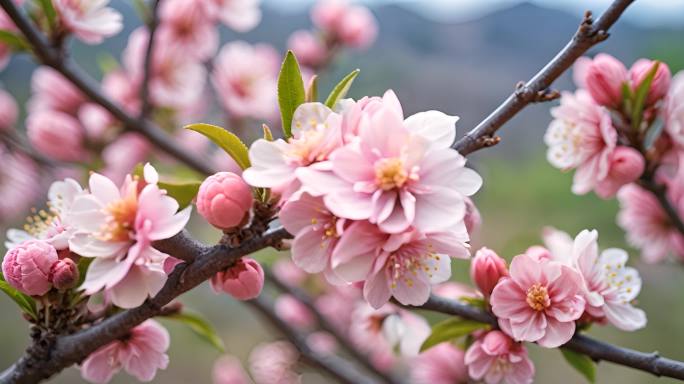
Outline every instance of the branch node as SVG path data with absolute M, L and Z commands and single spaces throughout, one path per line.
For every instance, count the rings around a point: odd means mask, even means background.
M 560 98 L 561 94 L 558 90 L 551 90 L 547 88 L 547 89 L 542 90 L 537 92 L 535 98 L 534 102 L 546 102 L 554 100 Z
M 484 147 L 489 147 L 493 146 L 497 144 L 501 141 L 501 137 L 499 136 L 483 136 L 478 139 L 480 145 Z

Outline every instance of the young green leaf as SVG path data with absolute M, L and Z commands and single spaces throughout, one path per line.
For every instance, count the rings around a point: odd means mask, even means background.
M 285 138 L 291 137 L 291 127 L 293 115 L 297 107 L 305 102 L 305 90 L 299 65 L 295 56 L 292 51 L 288 51 L 282 64 L 278 79 L 278 100 L 281 114 L 282 126 Z
M 422 343 L 420 350 L 422 352 L 440 343 L 453 340 L 469 334 L 477 330 L 490 328 L 488 324 L 477 322 L 456 317 L 450 318 L 436 324 L 432 327 L 432 331 L 429 337 Z
M 192 201 L 198 193 L 201 183 L 198 181 L 189 181 L 177 183 L 164 182 L 160 181 L 158 183 L 159 188 L 166 190 L 168 195 L 176 200 L 179 205 L 179 209 L 182 209 L 190 205 Z
M 8 46 L 15 51 L 26 51 L 30 50 L 30 45 L 24 37 L 6 30 L 0 30 L 0 41 Z
M 200 123 L 188 125 L 184 128 L 198 132 L 206 136 L 220 147 L 235 160 L 238 165 L 243 169 L 249 168 L 251 164 L 249 158 L 247 146 L 241 141 L 239 137 L 223 128 L 215 125 Z
M 6 282 L 1 273 L 0 276 L 0 289 L 18 305 L 22 310 L 36 320 L 38 318 L 37 313 L 35 301 L 31 297 L 20 292 Z
M 345 97 L 351 86 L 354 80 L 358 75 L 360 71 L 359 69 L 356 69 L 350 73 L 346 76 L 336 85 L 328 96 L 324 104 L 330 108 L 331 108 L 341 99 Z
M 595 362 L 585 355 L 574 352 L 564 348 L 561 348 L 562 355 L 569 364 L 583 376 L 586 378 L 589 383 L 595 383 L 596 370 L 596 366 Z
M 633 130 L 637 131 L 640 127 L 643 116 L 643 110 L 648 93 L 661 62 L 655 61 L 653 65 L 634 93 L 631 115 L 632 125 Z
M 178 321 L 183 323 L 190 327 L 190 329 L 202 339 L 217 349 L 221 352 L 225 352 L 224 344 L 221 338 L 219 337 L 214 328 L 208 321 L 199 314 L 193 311 L 183 310 L 184 312 L 167 316 L 165 317 L 169 319 Z
M 87 257 L 81 257 L 78 262 L 77 266 L 79 273 L 79 279 L 78 283 L 75 287 L 79 287 L 85 280 L 88 268 L 94 259 L 95 258 Z
M 318 99 L 318 77 L 317 75 L 313 75 L 310 80 L 307 87 L 306 94 L 306 102 L 316 102 Z
M 57 14 L 55 8 L 54 8 L 51 0 L 38 0 L 40 7 L 45 15 L 51 29 L 54 30 L 56 19 Z
M 272 132 L 268 126 L 269 125 L 263 124 L 262 125 L 263 135 L 264 137 L 263 138 L 268 141 L 272 141 L 274 140 Z

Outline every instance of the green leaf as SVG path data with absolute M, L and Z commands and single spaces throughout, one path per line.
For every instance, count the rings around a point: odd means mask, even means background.
M 583 376 L 586 378 L 589 383 L 595 383 L 596 371 L 596 365 L 594 361 L 586 355 L 580 354 L 570 350 L 563 348 L 559 348 L 563 356 L 568 363 Z
M 17 290 L 4 280 L 4 276 L 0 273 L 0 289 L 16 303 L 22 310 L 24 312 L 31 316 L 34 319 L 38 319 L 36 305 L 34 300 L 29 296 L 22 293 Z
M 318 98 L 318 76 L 314 74 L 311 78 L 307 87 L 306 94 L 306 102 L 316 102 Z
M 486 301 L 483 298 L 479 297 L 471 297 L 463 296 L 465 297 L 460 297 L 458 300 L 463 302 L 471 306 L 472 306 L 479 308 L 483 308 L 483 309 L 487 307 Z
M 202 339 L 217 349 L 221 352 L 225 352 L 224 344 L 221 338 L 220 338 L 211 324 L 199 314 L 193 311 L 184 310 L 182 313 L 174 314 L 165 317 L 174 320 L 179 321 L 189 326 L 192 331 Z
M 95 258 L 87 257 L 81 257 L 78 262 L 77 266 L 79 273 L 79 279 L 78 283 L 75 287 L 80 287 L 80 286 L 85 280 L 88 268 L 94 259 Z
M 166 190 L 168 195 L 176 200 L 179 205 L 179 209 L 182 209 L 190 205 L 197 194 L 201 184 L 199 181 L 190 181 L 175 183 L 159 181 L 158 184 L 159 188 Z
M 220 147 L 235 160 L 238 165 L 243 169 L 249 168 L 251 164 L 249 158 L 247 146 L 241 141 L 239 137 L 223 128 L 218 126 L 201 123 L 188 125 L 184 128 L 198 132 L 206 136 Z
M 333 108 L 336 103 L 341 99 L 345 97 L 351 86 L 354 80 L 358 75 L 360 71 L 359 69 L 355 69 L 341 80 L 333 89 L 325 101 L 325 105 L 329 107 L 329 108 Z
M 38 0 L 39 5 L 47 19 L 48 22 L 51 29 L 54 30 L 56 19 L 57 14 L 55 8 L 54 8 L 51 0 Z
M 453 340 L 469 334 L 477 330 L 489 328 L 488 324 L 477 322 L 456 317 L 450 318 L 436 324 L 432 327 L 432 331 L 430 335 L 423 343 L 420 350 L 422 352 L 440 343 Z
M 262 128 L 264 137 L 263 138 L 268 141 L 272 141 L 274 140 L 272 132 L 269 127 L 265 124 L 262 124 Z
M 653 65 L 634 93 L 631 117 L 633 130 L 637 131 L 640 127 L 643 116 L 643 108 L 651 85 L 661 62 L 655 61 Z
M 14 33 L 6 30 L 0 30 L 0 42 L 4 43 L 10 47 L 15 51 L 26 51 L 30 50 L 30 45 L 23 36 Z
M 291 137 L 291 127 L 293 115 L 297 107 L 305 102 L 305 90 L 299 65 L 295 56 L 292 51 L 288 51 L 282 64 L 278 79 L 278 99 L 281 115 L 282 127 L 285 138 Z

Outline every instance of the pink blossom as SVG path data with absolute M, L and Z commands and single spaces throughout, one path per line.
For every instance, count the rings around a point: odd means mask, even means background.
M 319 28 L 325 31 L 334 31 L 342 19 L 349 5 L 347 1 L 341 0 L 323 0 L 317 2 L 311 11 L 311 18 L 314 24 Z
M 105 147 L 102 153 L 102 157 L 105 164 L 102 174 L 116 183 L 122 184 L 128 172 L 138 164 L 144 162 L 147 157 L 150 153 L 152 148 L 150 143 L 144 137 L 137 133 L 132 132 L 128 132 L 122 134 L 114 141 Z
M 277 111 L 276 86 L 279 59 L 277 53 L 271 46 L 262 44 L 253 45 L 240 41 L 236 41 L 224 45 L 214 62 L 214 69 L 211 77 L 213 85 L 225 110 L 232 116 L 237 118 L 246 117 L 269 120 L 275 116 Z
M 220 172 L 211 176 L 204 181 L 200 187 L 197 197 L 196 205 L 199 213 L 211 224 L 218 228 L 226 230 L 237 227 L 245 222 L 249 215 L 253 201 L 252 190 L 238 175 L 228 172 Z
M 585 88 L 597 104 L 612 108 L 619 108 L 622 102 L 622 87 L 629 79 L 627 70 L 622 62 L 607 54 L 601 53 L 588 63 L 580 62 L 583 67 L 577 67 L 584 76 L 584 80 L 580 80 L 581 86 Z
M 139 79 L 134 79 L 127 73 L 122 70 L 113 70 L 104 75 L 102 82 L 102 87 L 103 91 L 123 108 L 130 113 L 134 114 L 139 112 L 140 104 Z M 140 64 L 137 57 L 130 57 L 128 60 L 137 61 L 131 65 Z M 132 47 L 129 54 L 130 55 L 138 54 L 138 51 L 134 51 Z M 137 75 L 139 73 L 133 72 Z
M 310 276 L 301 269 L 294 264 L 290 259 L 283 258 L 276 261 L 272 268 L 275 275 L 281 280 L 290 285 L 295 286 L 299 286 Z
M 341 41 L 345 44 L 355 48 L 365 49 L 369 47 L 376 39 L 378 31 L 377 22 L 375 18 L 368 8 L 359 5 L 350 7 L 346 11 L 343 18 L 339 24 L 338 34 Z
M 470 377 L 476 380 L 481 380 L 488 384 L 506 383 L 511 384 L 528 384 L 533 382 L 535 368 L 528 356 L 526 348 L 522 344 L 516 343 L 502 332 L 495 330 L 489 332 L 471 345 L 466 352 L 465 361 Z
M 646 106 L 652 105 L 663 98 L 667 94 L 670 87 L 671 77 L 671 73 L 669 67 L 664 63 L 658 61 L 658 67 L 655 75 L 649 88 L 646 100 Z M 632 89 L 636 90 L 641 84 L 656 63 L 656 61 L 645 59 L 639 59 L 631 66 L 629 73 Z
M 8 250 L 2 262 L 2 270 L 5 280 L 12 286 L 21 292 L 33 296 L 41 296 L 45 294 L 52 288 L 50 271 L 53 265 L 59 260 L 55 248 L 46 242 L 38 240 L 28 240 Z
M 199 5 L 203 6 L 206 13 L 209 17 L 220 20 L 222 23 L 236 31 L 241 32 L 246 32 L 257 26 L 261 19 L 261 12 L 259 8 L 260 0 L 201 0 Z
M 163 270 L 163 264 L 168 255 L 160 252 L 152 246 L 153 242 L 174 236 L 184 228 L 190 217 L 191 206 L 178 212 L 179 204 L 156 185 L 158 174 L 148 163 L 145 168 L 146 184 L 141 189 L 138 184 L 143 181 L 128 176 L 120 189 L 108 178 L 96 173 L 91 174 L 89 184 L 91 192 L 77 197 L 72 206 L 71 218 L 77 231 L 69 240 L 69 248 L 79 255 L 96 258 L 89 266 L 85 281 L 81 287 L 89 295 L 104 289 L 108 290 L 114 304 L 123 308 L 130 308 L 138 306 L 149 296 L 155 295 L 161 288 L 166 280 L 166 275 Z
M 318 168 L 299 169 L 297 174 L 306 189 L 324 196 L 324 201 L 329 210 L 337 216 L 354 220 L 367 220 L 378 225 L 382 231 L 389 233 L 399 233 L 406 230 L 412 225 L 424 232 L 437 231 L 463 222 L 465 211 L 465 197 L 473 194 L 480 188 L 482 180 L 477 173 L 465 167 L 465 158 L 449 147 L 455 135 L 454 124 L 457 118 L 435 111 L 422 112 L 409 117 L 404 121 L 401 106 L 393 92 L 387 91 L 381 103 L 374 103 L 378 107 L 366 108 L 359 120 L 358 128 L 359 138 L 330 153 L 330 161 L 323 164 Z
M 85 135 L 85 131 L 78 120 L 64 113 L 56 111 L 43 110 L 31 113 L 27 119 L 27 134 L 31 143 L 37 150 L 54 159 L 65 161 L 79 161 L 83 160 L 88 156 L 84 147 Z
M 20 154 L 8 151 L 5 146 L 0 144 L 0 161 L 3 165 L 0 169 L 0 197 L 0 216 L 3 220 L 12 218 L 24 214 L 36 197 L 38 189 L 36 187 L 40 183 L 40 178 L 36 164 L 30 159 Z
M 92 141 L 103 141 L 110 138 L 112 132 L 110 130 L 116 122 L 109 112 L 98 104 L 92 103 L 86 103 L 78 110 L 78 118 L 87 135 L 88 139 Z
M 169 347 L 170 341 L 168 331 L 157 322 L 150 319 L 131 329 L 127 337 L 112 342 L 98 349 L 87 357 L 81 365 L 81 374 L 84 379 L 93 383 L 106 383 L 110 381 L 113 375 L 117 373 L 123 368 L 126 372 L 142 382 L 148 382 L 153 380 L 158 369 L 166 369 L 169 359 L 166 353 Z
M 621 187 L 637 180 L 642 174 L 645 168 L 645 160 L 642 154 L 633 148 L 624 146 L 617 146 L 610 157 L 609 171 L 604 179 L 597 183 L 595 190 L 597 195 L 603 198 L 609 198 L 614 196 Z
M 330 355 L 334 353 L 338 346 L 335 337 L 330 334 L 324 331 L 317 331 L 319 332 L 314 332 L 308 335 L 307 340 L 307 345 L 314 351 L 319 354 L 324 355 Z
M 197 0 L 168 0 L 161 3 L 160 16 L 161 25 L 159 26 L 158 35 L 160 42 L 174 45 L 179 49 L 191 55 L 196 59 L 202 61 L 211 58 L 216 52 L 219 42 L 219 38 L 218 31 L 209 18 L 202 7 L 197 5 Z
M 249 357 L 249 369 L 256 384 L 270 384 L 274 383 L 285 384 L 297 384 L 301 383 L 301 376 L 294 370 L 299 356 L 297 350 L 290 343 L 283 341 L 276 341 L 278 342 L 264 343 L 259 345 L 252 350 Z
M 309 309 L 301 302 L 291 295 L 287 294 L 282 294 L 276 300 L 274 306 L 274 310 L 279 317 L 292 325 L 301 328 L 310 328 L 315 322 L 313 315 Z
M 569 265 L 577 270 L 582 277 L 583 287 L 583 294 L 587 304 L 585 310 L 592 318 L 597 319 L 605 318 L 612 324 L 625 331 L 632 331 L 642 328 L 646 325 L 646 314 L 641 310 L 633 307 L 631 303 L 639 293 L 641 288 L 641 279 L 637 270 L 626 266 L 628 255 L 624 250 L 615 248 L 606 249 L 599 254 L 597 241 L 598 235 L 597 231 L 582 230 L 573 241 L 569 236 L 553 234 L 554 229 L 546 229 L 545 237 L 554 236 L 557 240 L 551 258 L 565 261 L 569 260 Z M 561 239 L 565 239 L 566 244 L 557 243 Z
M 251 382 L 240 361 L 236 357 L 229 355 L 224 355 L 215 361 L 212 372 L 213 384 L 248 384 Z
M 112 36 L 120 32 L 123 27 L 123 22 L 121 14 L 112 8 L 106 6 L 110 0 L 52 0 L 55 9 L 59 15 L 61 23 L 80 40 L 88 44 L 98 44 L 102 42 L 104 38 Z
M 508 271 L 506 265 L 506 261 L 499 256 L 492 250 L 483 247 L 476 252 L 475 256 L 471 261 L 470 275 L 471 279 L 485 296 L 489 296 L 498 282 L 502 277 L 508 276 Z
M 6 131 L 12 128 L 16 122 L 18 115 L 18 107 L 13 97 L 7 92 L 1 89 L 0 90 L 0 131 Z
M 248 300 L 258 297 L 263 288 L 264 282 L 264 271 L 260 264 L 255 260 L 247 257 L 244 257 L 237 261 L 235 265 L 223 271 L 216 273 L 211 279 L 211 286 L 216 293 L 223 292 L 228 294 L 238 300 Z
M 552 109 L 551 113 L 554 119 L 549 126 L 544 139 L 549 148 L 547 155 L 547 159 L 553 166 L 564 170 L 577 168 L 573 182 L 572 191 L 577 194 L 584 194 L 595 188 L 602 181 L 608 177 L 612 155 L 617 143 L 617 133 L 612 125 L 610 115 L 606 109 L 601 107 L 594 102 L 586 91 L 580 89 L 575 94 L 563 93 L 561 100 L 561 105 Z
M 672 80 L 671 86 L 667 96 L 663 110 L 665 129 L 672 139 L 682 148 L 684 148 L 684 71 L 683 71 L 676 74 Z
M 326 58 L 327 54 L 327 50 L 323 42 L 311 32 L 307 30 L 296 30 L 288 39 L 288 48 L 294 52 L 300 64 L 306 66 L 314 68 L 318 67 Z
M 494 313 L 499 319 L 499 324 L 503 331 L 517 341 L 536 342 L 543 347 L 554 348 L 566 343 L 573 336 L 575 329 L 575 322 L 585 310 L 585 301 L 582 295 L 582 277 L 573 268 L 554 262 L 537 261 L 526 255 L 519 255 L 514 257 L 509 270 L 510 276 L 502 279 L 494 289 L 490 301 Z
M 50 272 L 51 281 L 56 289 L 63 290 L 73 288 L 79 278 L 79 272 L 75 262 L 69 258 L 63 258 L 52 265 Z
M 51 68 L 43 66 L 36 69 L 33 73 L 31 80 L 32 97 L 29 101 L 28 108 L 30 112 L 36 112 L 40 110 L 47 109 L 55 110 L 75 115 L 80 107 L 86 100 L 84 95 L 68 80 L 55 70 Z
M 471 235 L 476 234 L 479 230 L 482 224 L 482 220 L 481 215 L 477 207 L 471 198 L 467 197 L 465 199 L 465 206 L 466 210 L 465 212 L 464 221 L 467 231 Z
M 401 303 L 407 305 L 422 305 L 428 300 L 431 285 L 447 281 L 451 274 L 451 262 L 450 257 L 467 258 L 469 254 L 468 236 L 463 225 L 444 232 L 421 233 L 415 230 L 393 235 L 384 234 L 375 226 L 365 220 L 352 223 L 334 250 L 331 260 L 333 270 L 339 278 L 349 282 L 364 281 L 364 298 L 375 308 L 379 308 L 393 296 Z
M 411 371 L 412 384 L 464 384 L 468 382 L 468 372 L 464 360 L 464 352 L 451 343 L 447 342 L 443 342 L 431 348 L 417 356 L 412 362 Z

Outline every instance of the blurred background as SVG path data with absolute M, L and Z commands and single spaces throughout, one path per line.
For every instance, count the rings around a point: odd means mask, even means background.
M 583 9 L 591 8 L 598 16 L 609 1 L 545 1 L 525 2 L 510 0 L 474 1 L 449 0 L 435 1 L 367 1 L 379 22 L 379 37 L 368 52 L 345 52 L 322 77 L 322 93 L 352 68 L 362 69 L 349 95 L 380 95 L 388 88 L 394 89 L 408 114 L 433 108 L 462 118 L 457 124 L 460 136 L 476 125 L 511 92 L 518 81 L 528 79 L 564 45 L 577 28 Z M 470 164 L 482 174 L 486 184 L 474 198 L 484 220 L 484 229 L 473 241 L 474 250 L 485 244 L 508 259 L 539 242 L 541 229 L 548 224 L 574 234 L 587 227 L 599 230 L 601 247 L 629 248 L 615 222 L 617 202 L 600 200 L 593 195 L 575 196 L 570 192 L 571 174 L 564 174 L 547 164 L 542 136 L 550 120 L 550 104 L 530 105 L 501 130 L 502 143 L 469 158 Z M 589 334 L 609 342 L 644 351 L 658 351 L 665 356 L 684 361 L 684 331 L 680 320 L 684 318 L 684 268 L 679 264 L 648 265 L 639 261 L 638 252 L 631 249 L 632 263 L 640 270 L 644 283 L 639 302 L 650 318 L 646 329 L 628 334 L 609 327 L 594 327 Z M 639 1 L 612 30 L 610 39 L 593 50 L 610 53 L 628 65 L 643 56 L 666 62 L 674 73 L 684 68 L 684 1 Z M 229 351 L 244 359 L 256 343 L 278 337 L 252 311 L 225 296 L 216 296 L 204 285 L 182 297 L 188 307 L 201 311 L 215 324 Z M 158 372 L 155 383 L 210 383 L 211 365 L 220 354 L 194 336 L 186 327 L 165 321 L 172 334 L 169 369 Z M 311 26 L 308 11 L 311 1 L 270 0 L 263 5 L 263 21 L 254 31 L 239 35 L 224 29 L 222 40 L 243 39 L 250 42 L 268 42 L 283 50 L 290 32 Z M 108 57 L 119 57 L 129 33 L 141 23 L 129 1 L 113 0 L 113 5 L 123 13 L 127 25 L 122 33 L 93 48 L 74 43 L 74 58 L 95 77 L 100 76 L 99 64 Z M 28 341 L 27 326 L 10 300 L 2 295 L 0 299 L 0 367 L 4 369 L 20 356 Z M 536 382 L 581 383 L 584 379 L 564 363 L 558 351 L 530 347 L 537 370 Z M 15 96 L 21 106 L 30 94 L 29 79 L 34 66 L 27 56 L 17 57 L 0 76 L 3 86 Z M 600 362 L 597 377 L 598 383 L 667 383 L 672 381 Z M 219 233 L 197 222 L 191 232 L 208 241 L 217 238 Z M 72 368 L 50 382 L 59 383 L 81 382 L 77 371 Z M 466 263 L 456 262 L 454 279 L 467 283 Z M 558 90 L 575 89 L 567 74 L 554 85 Z M 1 218 L 0 230 L 18 224 L 20 219 Z M 303 382 L 328 382 L 325 378 L 307 372 Z M 256 259 L 287 257 L 270 250 Z M 131 378 L 120 374 L 113 383 L 131 383 Z

